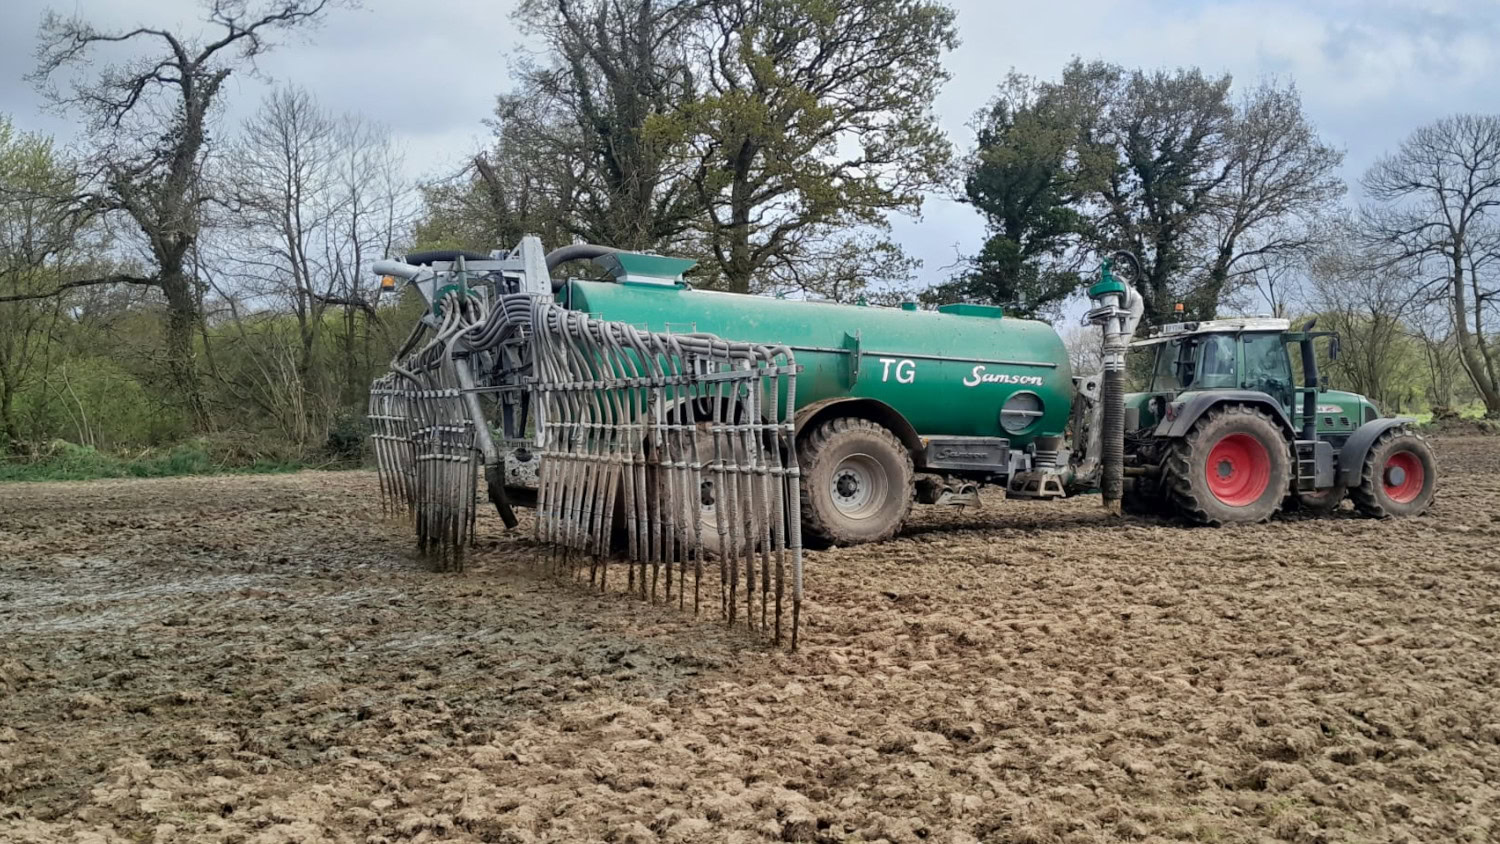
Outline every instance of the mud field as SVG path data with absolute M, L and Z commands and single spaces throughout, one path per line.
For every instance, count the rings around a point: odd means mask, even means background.
M 1383 523 L 1344 516 L 1220 530 L 1102 519 L 1092 498 L 1052 506 L 1002 501 L 965 513 L 918 508 L 912 526 L 892 544 L 809 554 L 803 649 L 790 655 L 703 618 L 554 580 L 534 569 L 540 553 L 489 517 L 467 574 L 437 575 L 422 570 L 402 529 L 380 518 L 375 476 L 361 473 L 0 486 L 0 842 L 665 841 L 1097 842 L 1123 840 L 1256 841 L 1500 841 L 1500 437 L 1439 440 L 1443 480 L 1437 506 L 1423 519 Z

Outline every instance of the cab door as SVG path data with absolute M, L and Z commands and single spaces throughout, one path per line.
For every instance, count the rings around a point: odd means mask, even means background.
M 1243 359 L 1240 388 L 1266 393 L 1273 397 L 1290 416 L 1294 411 L 1294 399 L 1296 392 L 1288 354 L 1281 333 L 1248 333 L 1242 335 L 1241 350 Z

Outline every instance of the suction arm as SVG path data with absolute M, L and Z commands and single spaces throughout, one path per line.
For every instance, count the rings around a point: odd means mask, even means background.
M 1103 328 L 1103 347 L 1102 419 L 1098 429 L 1100 440 L 1097 449 L 1090 449 L 1090 454 L 1102 454 L 1102 476 L 1100 486 L 1105 507 L 1112 512 L 1119 513 L 1124 487 L 1124 375 L 1126 354 L 1144 310 L 1144 302 L 1138 291 L 1112 274 L 1114 260 L 1123 257 L 1131 263 L 1136 278 L 1140 276 L 1140 263 L 1131 253 L 1117 252 L 1102 264 L 1099 282 L 1090 288 L 1089 295 L 1095 306 L 1087 314 L 1088 321 Z

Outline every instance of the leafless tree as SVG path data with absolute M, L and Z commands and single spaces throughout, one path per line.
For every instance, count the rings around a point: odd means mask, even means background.
M 1274 311 L 1286 304 L 1275 293 L 1285 294 L 1296 267 L 1315 241 L 1321 218 L 1346 191 L 1337 171 L 1344 154 L 1323 142 L 1304 114 L 1296 87 L 1263 82 L 1243 95 L 1236 108 L 1224 183 L 1209 195 L 1203 235 L 1207 246 L 1195 296 L 1202 302 L 1217 302 L 1243 285 L 1258 285 L 1271 294 L 1269 301 Z
M 355 118 L 338 118 L 324 111 L 304 90 L 288 87 L 273 92 L 224 155 L 220 192 L 229 202 L 201 275 L 212 283 L 230 315 L 241 371 L 217 372 L 226 387 L 262 409 L 290 441 L 302 447 L 325 436 L 332 417 L 365 381 L 358 358 L 369 351 L 369 327 L 379 322 L 369 278 L 369 263 L 392 252 L 405 230 L 409 186 L 401 175 L 402 163 L 384 129 Z M 330 334 L 343 343 L 337 358 L 327 344 Z M 343 331 L 334 332 L 334 317 L 343 319 Z
M 129 281 L 159 289 L 166 302 L 166 360 L 172 382 L 195 428 L 208 430 L 213 424 L 201 385 L 194 347 L 195 328 L 200 321 L 201 288 L 191 274 L 190 258 L 201 229 L 201 206 L 213 198 L 203 188 L 203 166 L 212 144 L 210 132 L 225 82 L 237 68 L 250 67 L 272 44 L 272 36 L 315 22 L 334 0 L 208 0 L 205 6 L 208 34 L 188 34 L 146 26 L 117 31 L 103 31 L 81 18 L 47 14 L 41 28 L 34 79 L 59 109 L 85 116 L 93 149 L 86 205 L 96 212 L 127 215 L 139 235 L 153 267 L 149 276 L 73 280 L 71 286 Z M 142 50 L 138 58 L 107 65 L 61 89 L 52 84 L 68 68 L 89 68 L 94 54 L 111 43 Z
M 1338 332 L 1343 353 L 1330 366 L 1341 385 L 1366 395 L 1381 403 L 1404 396 L 1409 384 L 1420 377 L 1419 364 L 1411 341 L 1408 320 L 1420 309 L 1419 301 L 1413 297 L 1411 281 L 1383 267 L 1379 254 L 1357 248 L 1356 237 L 1346 226 L 1329 231 L 1330 237 L 1311 264 L 1310 304 L 1319 316 L 1319 328 Z
M 1102 338 L 1098 330 L 1077 325 L 1072 323 L 1061 330 L 1062 339 L 1068 354 L 1071 367 L 1075 376 L 1101 372 L 1103 364 Z
M 1364 226 L 1368 240 L 1385 250 L 1385 265 L 1416 277 L 1420 295 L 1445 302 L 1454 331 L 1461 362 L 1490 416 L 1500 415 L 1500 373 L 1492 343 L 1500 285 L 1500 178 L 1500 115 L 1454 115 L 1418 129 L 1402 143 L 1398 151 L 1379 160 L 1363 177 L 1366 193 L 1375 205 L 1365 211 Z

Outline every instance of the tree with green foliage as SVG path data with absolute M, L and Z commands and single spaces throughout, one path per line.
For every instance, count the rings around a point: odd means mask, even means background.
M 1078 208 L 1081 199 L 1076 146 L 1080 117 L 1074 104 L 1055 87 L 1012 72 L 989 107 L 976 116 L 977 145 L 965 163 L 962 200 L 973 206 L 985 219 L 988 239 L 960 277 L 931 289 L 924 298 L 934 302 L 971 301 L 1003 305 L 1012 311 L 1029 317 L 1054 311 L 1079 287 L 1079 277 L 1070 253 L 1087 230 L 1088 220 Z
M 924 192 L 941 185 L 951 150 L 932 113 L 932 104 L 947 75 L 940 60 L 957 42 L 953 10 L 931 0 L 716 0 L 708 5 L 694 46 L 693 65 L 704 94 L 677 113 L 648 122 L 651 136 L 663 143 L 689 142 L 693 147 L 692 181 L 701 210 L 693 222 L 725 289 L 747 293 L 771 267 L 789 268 L 815 251 L 813 244 L 857 227 L 884 228 L 888 212 L 917 213 Z
M 1125 249 L 1141 258 L 1147 324 L 1170 314 L 1174 302 L 1184 301 L 1195 315 L 1209 317 L 1241 288 L 1251 287 L 1269 265 L 1311 246 L 1313 225 L 1345 191 L 1336 173 L 1343 154 L 1322 142 L 1304 115 L 1296 87 L 1264 81 L 1235 98 L 1230 76 L 1207 77 L 1196 68 L 1163 71 L 1128 70 L 1112 63 L 1072 61 L 1056 83 L 1011 76 L 980 125 L 978 143 L 966 173 L 966 199 L 985 215 L 990 237 L 965 274 L 939 290 L 947 295 L 1021 306 L 1030 313 L 1053 306 L 1080 288 L 1078 248 L 1102 252 Z
M 55 151 L 50 138 L 16 131 L 9 119 L 0 117 L 0 453 L 19 449 L 24 438 L 17 408 L 19 396 L 34 386 L 52 349 L 56 331 L 65 314 L 60 297 L 34 298 L 35 294 L 54 289 L 59 282 L 66 258 L 80 243 L 74 216 L 56 198 L 71 194 L 75 175 Z

